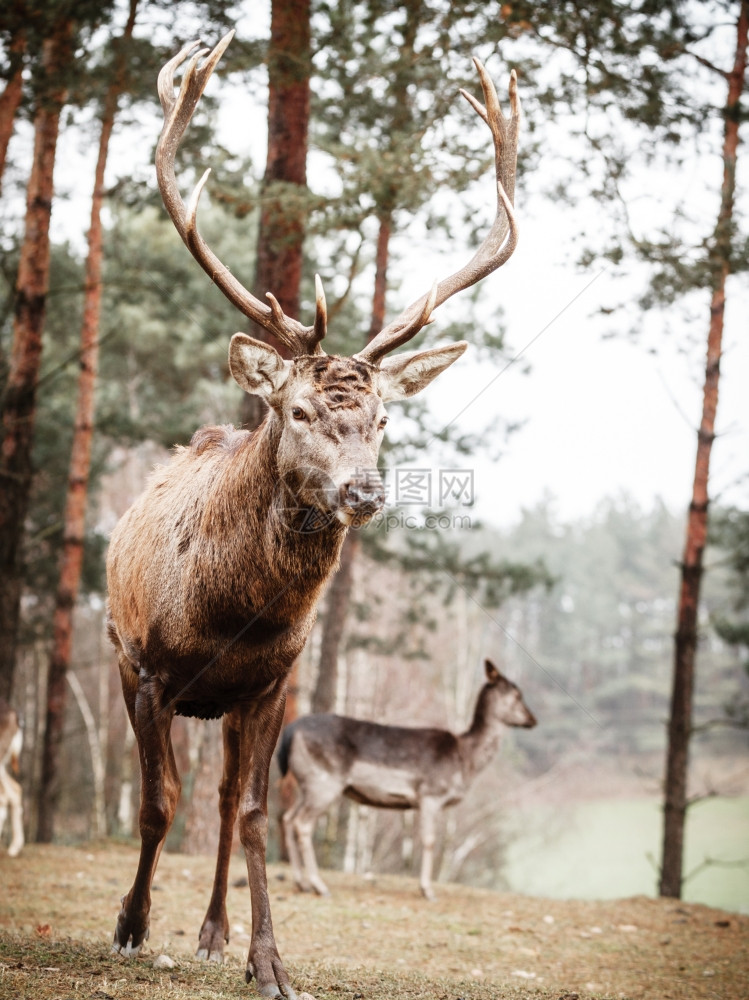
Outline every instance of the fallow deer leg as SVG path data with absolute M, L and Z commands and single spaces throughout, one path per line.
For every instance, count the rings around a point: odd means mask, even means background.
M 0 765 L 0 838 L 4 828 L 8 810 L 8 799 L 3 779 L 4 776 L 3 769 Z
M 11 827 L 11 841 L 8 848 L 9 857 L 15 857 L 19 854 L 25 843 L 23 827 L 22 788 L 20 784 L 5 771 L 3 770 L 2 778 L 4 797 L 10 809 Z M 0 823 L 0 833 L 4 822 L 4 814 Z
M 171 744 L 170 731 L 174 710 L 166 703 L 161 686 L 156 678 L 141 674 L 134 685 L 123 672 L 123 691 L 138 745 L 141 771 L 141 804 L 139 816 L 141 847 L 139 862 L 133 886 L 123 899 L 114 934 L 113 950 L 128 956 L 137 955 L 149 932 L 150 893 L 152 880 L 164 841 L 173 820 L 181 787 Z
M 432 797 L 426 797 L 421 800 L 419 807 L 419 826 L 422 851 L 420 879 L 420 886 L 423 896 L 430 901 L 435 898 L 431 882 L 435 837 L 435 820 L 440 808 L 440 801 Z
M 226 907 L 226 899 L 233 834 L 239 801 L 239 717 L 233 712 L 223 716 L 223 769 L 219 789 L 220 834 L 213 890 L 207 912 L 200 931 L 197 958 L 218 962 L 223 962 L 224 943 L 229 941 L 229 925 Z
M 292 871 L 292 875 L 295 885 L 302 891 L 308 891 L 312 888 L 306 876 L 294 825 L 295 817 L 303 803 L 303 793 L 298 789 L 296 802 L 283 814 L 282 821 L 285 842 Z
M 307 811 L 297 818 L 295 822 L 295 830 L 300 844 L 303 861 L 305 877 L 316 893 L 323 896 L 331 894 L 329 889 L 319 873 L 312 839 L 316 820 L 319 814 L 311 815 Z
M 268 893 L 265 860 L 268 827 L 267 804 L 269 766 L 282 722 L 286 698 L 286 685 L 284 680 L 279 682 L 268 696 L 258 704 L 241 709 L 240 756 L 239 836 L 245 850 L 251 896 L 252 916 L 252 934 L 245 974 L 248 983 L 255 976 L 262 997 L 285 997 L 289 1000 L 297 1000 L 280 958 L 274 938 Z
M 306 783 L 301 789 L 302 799 L 301 806 L 293 817 L 292 824 L 301 851 L 303 866 L 302 889 L 307 881 L 318 895 L 329 895 L 329 889 L 320 875 L 316 860 L 313 842 L 314 829 L 317 820 L 343 792 L 343 787 L 328 781 Z

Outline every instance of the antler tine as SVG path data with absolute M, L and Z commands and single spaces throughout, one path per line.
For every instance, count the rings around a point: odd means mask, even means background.
M 294 356 L 320 352 L 317 325 L 308 328 L 284 314 L 276 300 L 269 294 L 270 306 L 260 301 L 239 282 L 213 252 L 198 231 L 197 222 L 198 202 L 211 170 L 206 171 L 195 187 L 186 206 L 180 194 L 175 175 L 175 155 L 200 98 L 217 64 L 234 35 L 233 29 L 225 35 L 212 50 L 198 49 L 200 42 L 187 43 L 161 70 L 158 80 L 158 91 L 165 117 L 156 152 L 156 169 L 159 186 L 165 206 L 179 234 L 195 259 L 224 294 L 242 313 L 275 336 Z M 185 69 L 178 94 L 174 93 L 174 73 L 193 52 Z M 205 56 L 202 66 L 197 64 Z
M 323 285 L 319 274 L 315 274 L 316 311 L 313 336 L 310 341 L 310 354 L 325 354 L 320 346 L 320 342 L 326 336 L 327 328 L 327 305 Z
M 176 103 L 174 92 L 174 72 L 194 49 L 201 44 L 197 40 L 184 45 L 179 53 L 166 63 L 162 68 L 158 76 L 157 87 L 162 108 L 167 115 L 172 111 Z
M 514 252 L 519 236 L 513 208 L 520 108 L 515 70 L 511 71 L 509 89 L 510 116 L 504 117 L 494 85 L 480 60 L 475 57 L 474 62 L 481 82 L 485 105 L 464 90 L 459 91 L 491 130 L 494 145 L 497 198 L 497 211 L 493 225 L 477 251 L 466 265 L 449 277 L 435 284 L 429 294 L 422 295 L 381 331 L 356 357 L 377 365 L 386 354 L 410 340 L 430 320 L 432 311 L 456 293 L 474 284 L 504 264 Z

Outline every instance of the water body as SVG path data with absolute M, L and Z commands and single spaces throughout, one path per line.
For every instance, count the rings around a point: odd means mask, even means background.
M 505 873 L 511 891 L 554 898 L 607 899 L 638 895 L 657 896 L 657 867 L 661 856 L 662 804 L 658 799 L 614 799 L 577 803 L 567 807 L 533 807 L 516 816 L 514 836 L 508 849 Z M 689 808 L 686 834 L 683 899 L 749 915 L 749 797 L 707 799 Z M 704 865 L 708 858 L 719 863 Z

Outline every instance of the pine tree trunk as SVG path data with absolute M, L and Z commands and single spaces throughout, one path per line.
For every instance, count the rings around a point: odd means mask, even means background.
M 361 547 L 361 542 L 356 532 L 350 531 L 345 539 L 341 552 L 340 567 L 331 581 L 327 592 L 325 616 L 323 625 L 316 683 L 312 701 L 312 712 L 334 712 L 338 676 L 338 666 L 340 647 L 349 607 L 354 565 Z M 389 244 L 392 231 L 392 217 L 386 213 L 380 217 L 376 255 L 376 268 L 371 320 L 367 343 L 382 329 L 385 317 Z
M 306 221 L 306 167 L 310 102 L 311 47 L 310 0 L 273 0 L 268 61 L 269 87 L 267 160 L 261 191 L 261 214 L 258 234 L 254 288 L 256 296 L 263 302 L 268 291 L 274 294 L 284 312 L 294 318 L 299 318 L 303 249 Z M 266 410 L 259 397 L 246 395 L 242 402 L 241 421 L 251 427 L 258 426 Z M 284 357 L 289 357 L 288 349 L 264 329 L 252 323 L 250 330 L 251 335 L 273 346 Z
M 34 120 L 34 147 L 32 167 L 27 190 L 25 234 L 21 250 L 15 297 L 13 341 L 9 373 L 2 405 L 2 444 L 0 448 L 0 696 L 10 698 L 16 657 L 22 579 L 21 546 L 32 477 L 32 448 L 36 407 L 36 395 L 42 348 L 42 338 L 48 289 L 50 252 L 49 229 L 53 191 L 53 176 L 60 112 L 66 98 L 65 88 L 58 81 L 70 59 L 72 23 L 68 21 L 59 26 L 43 47 L 43 67 L 50 84 L 48 92 L 40 96 Z
M 299 317 L 304 238 L 305 234 L 307 181 L 306 168 L 310 106 L 311 44 L 310 0 L 272 0 L 271 30 L 268 58 L 269 89 L 267 158 L 261 193 L 261 214 L 257 240 L 255 295 L 263 301 L 268 290 L 274 294 L 284 312 L 295 319 Z M 252 429 L 263 420 L 265 405 L 259 397 L 246 394 L 242 400 L 241 421 Z M 289 677 L 284 722 L 292 721 L 297 715 L 298 666 L 295 662 Z M 290 357 L 287 348 L 265 330 L 253 324 L 249 333 L 274 347 L 285 358 Z
M 315 713 L 326 713 L 335 711 L 340 646 L 349 606 L 354 567 L 361 543 L 357 533 L 349 532 L 342 547 L 339 568 L 328 587 L 324 625 L 322 632 L 317 678 L 311 704 L 311 711 Z
M 4 90 L 0 98 L 0 191 L 2 187 L 2 180 L 6 161 L 8 145 L 13 131 L 15 116 L 21 101 L 23 88 L 23 66 L 27 43 L 25 31 L 19 31 L 10 45 L 9 53 L 11 68 L 11 72 Z
M 266 292 L 272 291 L 286 315 L 298 319 L 306 216 L 306 167 L 310 105 L 311 44 L 310 0 L 272 0 L 270 43 L 268 53 L 269 94 L 268 115 L 268 149 L 261 194 L 262 207 L 257 242 L 255 294 L 264 302 Z M 241 420 L 251 428 L 258 425 L 264 414 L 264 405 L 259 397 L 246 394 L 243 399 Z M 285 721 L 296 719 L 297 667 L 295 663 L 289 676 Z M 287 348 L 263 329 L 253 324 L 249 333 L 273 346 L 283 357 L 290 357 Z
M 392 232 L 392 217 L 388 212 L 379 217 L 378 241 L 376 251 L 376 265 L 375 280 L 370 327 L 367 338 L 367 344 L 380 332 L 384 325 L 386 302 L 388 263 L 389 259 L 389 244 Z
M 189 855 L 216 854 L 219 844 L 218 801 L 218 789 L 222 771 L 222 756 L 223 752 L 222 725 L 220 719 L 201 723 L 203 731 L 185 828 L 180 848 L 181 852 Z
M 725 124 L 723 150 L 724 169 L 720 210 L 710 256 L 713 278 L 702 416 L 699 432 L 693 486 L 682 566 L 675 649 L 665 785 L 664 826 L 660 895 L 681 898 L 685 817 L 686 819 L 689 745 L 691 735 L 695 656 L 698 633 L 698 611 L 704 552 L 707 537 L 709 464 L 715 430 L 725 306 L 725 286 L 730 270 L 731 238 L 741 97 L 746 69 L 747 30 L 749 22 L 749 0 L 742 0 L 737 29 L 737 43 L 734 67 L 728 76 L 729 88 L 724 114 Z
M 114 75 L 105 97 L 93 194 L 86 266 L 83 319 L 81 329 L 78 392 L 64 519 L 63 545 L 53 621 L 53 639 L 48 672 L 48 695 L 41 782 L 38 793 L 38 821 L 37 842 L 51 843 L 58 795 L 59 752 L 63 731 L 66 698 L 66 678 L 72 650 L 73 613 L 79 588 L 83 557 L 85 523 L 94 421 L 96 380 L 98 367 L 100 313 L 101 309 L 102 230 L 101 213 L 104 196 L 104 178 L 110 141 L 119 99 L 124 87 L 124 56 L 121 46 L 132 37 L 138 0 L 131 0 L 128 22 L 118 43 Z
M 257 241 L 254 293 L 261 301 L 266 301 L 266 292 L 272 291 L 286 315 L 298 319 L 306 216 L 306 166 L 310 104 L 311 44 L 310 0 L 273 0 L 268 61 L 269 86 L 267 159 L 261 192 L 261 213 Z M 186 827 L 186 850 L 194 839 L 192 832 L 200 829 L 206 801 L 211 801 L 221 773 L 211 771 L 211 760 L 220 759 L 221 727 L 208 727 L 204 733 Z M 265 405 L 259 397 L 245 394 L 240 405 L 240 422 L 250 429 L 257 427 L 265 415 Z M 297 663 L 289 674 L 285 721 L 296 718 Z M 249 331 L 252 336 L 271 345 L 286 359 L 290 353 L 278 340 L 256 324 L 251 324 Z

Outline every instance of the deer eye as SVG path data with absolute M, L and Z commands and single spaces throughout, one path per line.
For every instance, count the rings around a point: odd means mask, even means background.
M 383 415 L 379 422 L 379 429 L 384 429 L 384 428 L 388 422 L 389 418 L 387 415 Z
M 291 411 L 293 419 L 300 421 L 304 421 L 308 418 L 305 412 L 301 407 L 294 406 Z

